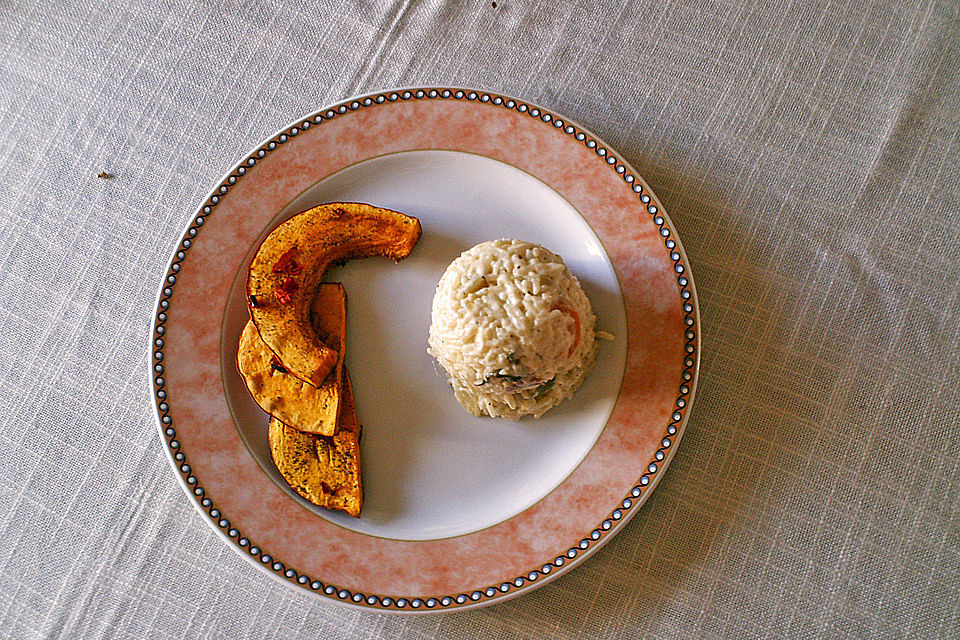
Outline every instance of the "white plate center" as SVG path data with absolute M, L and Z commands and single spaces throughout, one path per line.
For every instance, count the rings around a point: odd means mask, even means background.
M 239 276 L 228 301 L 222 353 L 227 395 L 239 429 L 255 458 L 283 489 L 320 516 L 357 532 L 394 539 L 435 539 L 474 532 L 510 518 L 540 500 L 565 479 L 590 450 L 612 411 L 623 373 L 626 343 L 624 308 L 615 272 L 598 238 L 574 208 L 548 186 L 528 174 L 500 161 L 460 152 L 430 150 L 391 154 L 358 163 L 320 181 L 284 209 L 276 222 L 324 201 L 357 201 L 394 209 L 420 218 L 424 234 L 410 257 L 398 264 L 378 258 L 354 261 L 328 272 L 325 281 L 342 281 L 347 293 L 347 367 L 353 381 L 359 418 L 363 428 L 361 447 L 365 501 L 360 519 L 312 506 L 291 491 L 272 464 L 267 439 L 268 418 L 249 397 L 234 365 L 237 340 L 247 316 Z M 426 351 L 432 299 L 438 280 L 449 263 L 465 250 L 481 242 L 506 237 L 539 243 L 561 256 L 584 286 L 602 329 L 616 335 L 615 341 L 601 343 L 596 368 L 575 396 L 541 418 L 516 421 L 473 417 L 456 402 L 453 392 Z

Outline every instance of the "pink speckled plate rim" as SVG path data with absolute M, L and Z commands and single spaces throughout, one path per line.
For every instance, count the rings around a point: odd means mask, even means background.
M 412 87 L 386 90 L 352 97 L 292 122 L 259 145 L 220 180 L 190 220 L 169 260 L 152 315 L 149 351 L 150 385 L 157 424 L 166 455 L 191 501 L 209 523 L 242 557 L 282 582 L 330 601 L 362 609 L 401 613 L 424 613 L 474 608 L 506 600 L 543 585 L 570 570 L 610 540 L 637 511 L 664 474 L 686 427 L 696 390 L 700 360 L 700 323 L 696 292 L 685 252 L 671 221 L 643 178 L 601 139 L 577 123 L 533 103 L 499 93 L 478 89 L 454 87 Z M 658 228 L 664 248 L 674 268 L 684 323 L 684 358 L 676 406 L 662 432 L 661 443 L 634 486 L 610 509 L 606 517 L 569 548 L 557 549 L 549 561 L 533 563 L 529 570 L 504 583 L 474 590 L 427 597 L 366 594 L 323 581 L 321 576 L 309 576 L 286 566 L 241 533 L 216 506 L 187 460 L 187 453 L 180 445 L 170 412 L 170 400 L 163 385 L 165 325 L 181 264 L 203 224 L 204 218 L 214 212 L 216 205 L 255 163 L 301 131 L 367 107 L 394 101 L 443 100 L 485 103 L 524 114 L 563 135 L 567 135 L 595 153 L 594 157 L 621 177 L 625 188 L 630 189 Z

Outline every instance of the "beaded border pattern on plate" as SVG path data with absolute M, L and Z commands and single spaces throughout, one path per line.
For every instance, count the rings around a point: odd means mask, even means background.
M 396 610 L 432 610 L 453 608 L 503 596 L 549 575 L 599 543 L 626 513 L 636 506 L 662 465 L 684 419 L 693 382 L 698 344 L 693 291 L 679 246 L 665 218 L 637 178 L 614 152 L 586 132 L 543 108 L 488 92 L 459 89 L 423 88 L 386 92 L 347 101 L 316 113 L 289 127 L 263 144 L 235 168 L 203 205 L 186 231 L 169 266 L 156 313 L 153 341 L 153 382 L 156 407 L 165 439 L 181 476 L 200 505 L 219 529 L 246 553 L 285 580 L 333 599 L 374 608 Z M 453 595 L 408 598 L 355 592 L 317 580 L 286 566 L 240 533 L 213 503 L 194 474 L 177 439 L 163 378 L 163 354 L 166 314 L 182 262 L 205 221 L 233 185 L 273 150 L 301 132 L 355 110 L 384 103 L 421 99 L 446 99 L 487 103 L 528 115 L 569 135 L 593 151 L 630 186 L 657 227 L 672 262 L 684 311 L 685 347 L 684 367 L 674 410 L 661 443 L 638 482 L 599 525 L 577 543 L 540 567 L 507 582 Z

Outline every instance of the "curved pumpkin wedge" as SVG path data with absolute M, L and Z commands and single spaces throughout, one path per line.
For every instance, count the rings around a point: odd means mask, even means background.
M 275 418 L 271 419 L 268 436 L 272 458 L 285 481 L 301 496 L 312 503 L 328 509 L 341 510 L 355 517 L 360 515 L 363 499 L 360 458 L 360 427 L 356 414 L 349 378 L 344 371 L 344 398 L 339 428 L 335 436 L 320 436 L 304 433 L 284 424 Z
M 317 388 L 290 374 L 263 342 L 252 321 L 248 321 L 241 335 L 237 357 L 238 367 L 249 391 L 259 406 L 274 417 L 288 425 L 305 432 L 323 435 L 333 435 L 336 431 L 341 402 L 342 371 L 346 322 L 345 293 L 341 283 L 321 283 L 311 304 L 311 316 L 314 329 L 321 340 L 339 355 L 334 368 Z
M 421 226 L 417 219 L 398 212 L 359 203 L 331 203 L 318 206 L 296 215 L 283 223 L 266 237 L 250 264 L 247 285 L 247 298 L 252 320 L 264 342 L 290 373 L 317 387 L 336 364 L 337 352 L 318 339 L 309 319 L 310 300 L 324 273 L 333 262 L 376 255 L 399 261 L 409 254 L 421 236 Z

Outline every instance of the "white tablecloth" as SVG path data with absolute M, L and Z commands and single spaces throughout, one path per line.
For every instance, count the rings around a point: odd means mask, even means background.
M 0 635 L 13 638 L 881 638 L 955 637 L 960 630 L 960 193 L 960 25 L 956 1 L 743 3 L 688 0 L 657 2 L 489 1 L 358 2 L 30 2 L 0 4 L 0 549 Z M 686 246 L 700 295 L 703 335 L 701 382 L 686 435 L 664 480 L 636 518 L 607 546 L 571 573 L 531 594 L 480 611 L 412 618 L 347 610 L 278 584 L 240 559 L 194 511 L 162 454 L 147 386 L 148 321 L 164 265 L 183 226 L 213 183 L 255 144 L 291 120 L 355 93 L 401 85 L 479 86 L 539 102 L 592 128 L 636 166 L 666 206 Z

